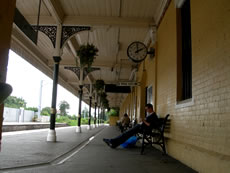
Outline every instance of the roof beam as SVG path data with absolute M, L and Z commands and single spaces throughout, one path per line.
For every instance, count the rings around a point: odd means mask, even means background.
M 54 19 L 56 23 L 54 24 L 58 23 L 62 23 L 64 18 L 64 11 L 63 11 L 61 6 L 58 2 L 57 0 L 47 0 L 43 1 L 49 11 Z M 41 15 L 40 18 L 40 24 L 42 20 L 41 19 Z
M 153 18 L 147 18 L 127 17 L 109 17 L 89 16 L 65 16 L 63 19 L 61 13 L 55 20 L 58 21 L 62 19 L 63 22 L 61 23 L 64 25 L 78 25 L 97 26 L 110 26 L 129 27 L 144 27 L 144 28 L 148 27 L 155 26 L 155 22 Z M 54 25 L 56 24 L 52 17 L 46 16 L 40 16 L 40 25 Z M 29 23 L 33 25 L 36 24 L 37 18 L 37 16 L 25 16 Z M 54 12 L 53 12 L 52 16 L 58 15 Z M 52 0 L 48 0 L 50 1 Z
M 114 67 L 114 63 L 110 62 L 112 63 L 104 62 L 97 62 L 97 61 L 93 63 L 92 66 L 93 67 L 110 67 L 110 68 Z M 61 62 L 60 60 L 60 66 L 75 66 L 76 64 L 75 60 L 74 59 L 70 60 L 65 60 L 64 58 Z M 131 68 L 133 64 L 131 63 L 127 63 L 121 62 L 123 63 L 117 63 L 116 66 L 128 67 Z M 53 60 L 48 60 L 48 66 L 52 67 L 53 65 L 54 67 L 54 63 Z

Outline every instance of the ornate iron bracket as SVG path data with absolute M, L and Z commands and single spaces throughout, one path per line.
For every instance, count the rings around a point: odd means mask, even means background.
M 91 67 L 93 68 L 84 68 L 83 73 L 83 81 L 85 79 L 88 74 L 94 71 L 99 70 L 101 69 L 99 68 L 95 68 Z M 80 67 L 65 67 L 63 68 L 71 71 L 74 72 L 77 76 L 80 81 Z
M 84 86 L 88 91 L 89 95 L 90 93 L 90 84 L 84 84 Z
M 62 29 L 61 45 L 61 47 L 64 45 L 65 41 L 73 35 L 81 31 L 90 30 L 90 27 L 88 26 L 63 26 Z
M 86 76 L 90 73 L 94 71 L 100 70 L 100 68 L 96 68 L 90 67 L 92 68 L 84 68 L 83 74 L 83 78 L 84 80 Z
M 80 67 L 65 67 L 63 68 L 71 71 L 75 73 L 79 80 L 80 80 Z
M 64 45 L 65 41 L 73 35 L 81 31 L 90 30 L 90 27 L 88 26 L 62 26 L 62 30 L 61 43 L 61 48 Z M 55 49 L 56 44 L 56 40 L 57 26 L 32 26 L 34 30 L 37 30 L 42 32 L 48 36 L 52 43 Z
M 47 36 L 48 36 L 52 43 L 55 49 L 56 44 L 56 40 L 57 26 L 37 26 L 39 27 L 35 26 L 32 26 L 34 29 L 42 32 Z

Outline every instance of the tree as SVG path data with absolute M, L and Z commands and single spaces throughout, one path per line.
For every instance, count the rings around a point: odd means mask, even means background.
M 85 106 L 81 113 L 82 117 L 86 118 L 89 117 L 89 111 Z
M 115 108 L 111 108 L 113 109 L 109 109 L 111 110 L 106 113 L 108 117 L 109 116 L 119 116 L 119 109 Z
M 71 108 L 70 107 L 69 103 L 65 101 L 61 101 L 59 104 L 60 115 L 62 116 L 66 116 L 67 114 L 67 110 Z
M 51 113 L 51 108 L 50 107 L 46 107 L 42 109 L 41 114 L 42 115 L 49 116 Z
M 22 107 L 26 108 L 26 102 L 23 98 L 19 98 L 15 96 L 9 96 L 4 102 L 5 106 L 11 108 L 18 108 Z
M 25 110 L 30 110 L 36 112 L 38 112 L 38 108 L 34 107 L 27 107 L 29 108 L 25 108 Z

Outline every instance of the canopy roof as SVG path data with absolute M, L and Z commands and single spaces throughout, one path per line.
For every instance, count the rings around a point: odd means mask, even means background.
M 82 31 L 75 34 L 69 39 L 65 43 L 63 47 L 62 61 L 60 62 L 59 79 L 59 83 L 76 95 L 78 95 L 79 84 L 79 80 L 73 72 L 65 69 L 66 66 L 76 66 L 75 58 L 76 52 L 80 45 L 87 43 L 93 43 L 99 50 L 98 55 L 93 64 L 93 67 L 98 67 L 101 69 L 90 73 L 84 82 L 86 84 L 93 83 L 98 79 L 103 79 L 106 84 L 115 84 L 119 85 L 122 82 L 129 85 L 136 81 L 134 73 L 137 65 L 128 58 L 126 53 L 128 45 L 134 41 L 138 41 L 143 42 L 147 45 L 154 39 L 153 34 L 169 0 L 42 0 L 41 3 L 39 26 L 56 26 L 59 22 L 64 26 L 89 26 L 90 30 Z M 54 47 L 50 39 L 43 32 L 39 32 L 37 44 L 35 44 L 25 36 L 16 25 L 14 25 L 12 37 L 12 49 L 36 67 L 47 74 L 48 76 L 52 77 Z M 39 0 L 17 0 L 17 8 L 31 25 L 37 25 L 38 10 L 39 4 Z M 121 93 L 108 93 L 109 103 L 111 107 L 119 107 L 127 94 Z M 85 87 L 84 92 L 84 101 L 87 101 L 89 92 Z

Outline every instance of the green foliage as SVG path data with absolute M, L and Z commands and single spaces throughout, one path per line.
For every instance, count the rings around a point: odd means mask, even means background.
M 96 80 L 95 87 L 98 93 L 99 92 L 102 90 L 103 90 L 104 86 L 105 85 L 104 80 Z
M 37 116 L 36 114 L 32 119 L 32 122 L 36 122 L 38 117 Z
M 119 110 L 112 108 L 113 109 L 109 109 L 111 110 L 106 113 L 108 117 L 109 116 L 119 116 Z
M 87 124 L 88 124 L 88 118 L 81 118 L 81 123 L 82 125 Z
M 71 108 L 70 107 L 69 103 L 65 101 L 61 101 L 59 104 L 60 115 L 62 116 L 66 116 L 67 114 L 67 109 Z
M 76 126 L 77 124 L 77 120 L 73 120 L 68 117 L 70 116 L 61 116 L 55 120 L 57 121 L 55 122 L 64 123 L 65 123 L 71 126 Z
M 72 116 L 61 116 L 55 120 L 57 121 L 55 122 L 64 123 L 65 123 L 69 125 L 70 126 L 77 126 L 78 123 L 76 122 L 79 120 L 75 120 Z M 88 118 L 81 118 L 81 123 L 82 125 L 87 124 L 88 124 Z M 92 124 L 92 121 L 91 122 Z
M 100 98 L 100 100 L 104 108 L 109 108 L 109 102 L 107 98 L 107 94 L 104 92 L 103 92 L 99 94 Z
M 95 56 L 97 56 L 98 49 L 92 44 L 88 44 L 87 42 L 87 45 L 81 45 L 79 49 L 78 51 L 77 49 L 77 55 L 78 55 L 80 59 L 80 63 L 81 67 L 89 66 L 87 67 L 90 68 L 95 58 Z
M 17 108 L 24 107 L 25 108 L 26 107 L 26 103 L 24 99 L 23 98 L 19 98 L 14 96 L 9 96 L 4 102 L 5 106 L 11 108 Z
M 38 112 L 38 108 L 34 107 L 27 107 L 29 108 L 25 108 L 25 110 L 30 110 L 36 112 Z
M 46 107 L 42 109 L 41 114 L 42 115 L 46 116 L 50 116 L 51 112 L 51 108 L 50 107 Z
M 89 117 L 89 111 L 86 107 L 82 110 L 81 115 L 81 116 L 86 118 Z

